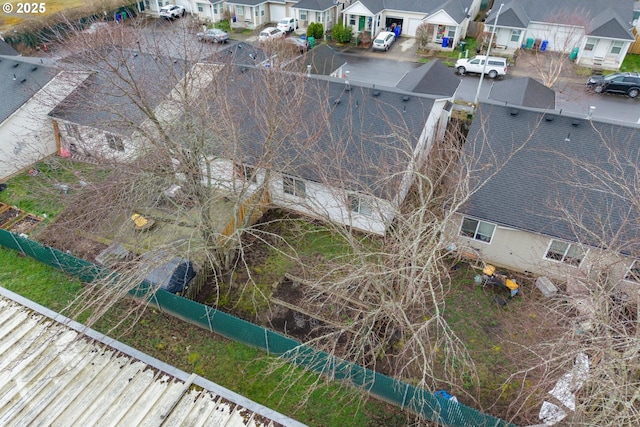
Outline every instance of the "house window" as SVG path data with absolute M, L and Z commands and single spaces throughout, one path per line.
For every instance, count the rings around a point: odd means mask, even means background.
M 453 39 L 455 38 L 456 32 L 456 27 L 448 27 L 448 38 Z
M 630 267 L 625 276 L 625 280 L 633 281 L 635 282 L 639 282 L 640 284 L 640 260 L 635 260 Z
M 257 183 L 257 171 L 255 167 L 248 166 L 240 164 L 236 164 L 236 172 L 244 181 L 248 182 Z
M 579 266 L 584 256 L 584 252 L 578 245 L 552 239 L 545 255 L 545 258 L 548 259 L 565 263 L 575 266 Z
M 258 17 L 259 15 L 259 8 L 256 8 L 255 11 L 255 16 Z
M 203 12 L 204 10 L 204 5 L 201 3 L 197 3 L 197 7 L 199 12 Z
M 587 38 L 587 39 L 584 50 L 587 51 L 593 51 L 597 40 L 594 38 Z
M 243 6 L 236 6 L 236 15 L 238 16 L 242 16 L 244 14 L 243 10 Z
M 519 42 L 521 34 L 521 30 L 513 29 L 511 32 L 511 36 L 510 41 L 513 42 Z
M 285 176 L 283 179 L 283 190 L 285 194 L 289 194 L 297 197 L 304 198 L 306 197 L 306 191 L 305 182 L 301 180 L 290 177 Z
M 618 55 L 621 51 L 624 43 L 620 41 L 616 41 L 614 42 L 613 43 L 610 52 L 610 53 L 614 55 Z
M 65 126 L 65 130 L 68 136 L 72 137 L 78 140 L 81 140 L 78 125 L 70 123 L 65 123 L 64 126 Z
M 306 21 L 307 19 L 307 11 L 305 10 L 301 10 L 300 13 L 300 20 L 302 21 Z
M 463 220 L 460 235 L 467 237 L 487 243 L 491 242 L 494 231 L 497 225 L 486 222 L 477 220 L 471 218 L 465 217 Z
M 358 213 L 365 216 L 372 216 L 372 210 L 371 206 L 366 199 L 354 194 L 350 194 L 348 197 L 348 204 L 351 211 Z
M 145 9 L 150 9 L 150 0 L 145 0 Z
M 261 16 L 264 17 L 265 13 L 264 7 L 261 7 Z
M 215 4 L 213 6 L 213 13 L 217 15 L 218 13 L 218 6 L 219 5 Z
M 122 137 L 118 135 L 108 133 L 106 134 L 105 134 L 107 141 L 108 147 L 112 150 L 117 151 L 124 152 L 125 150 L 123 142 Z

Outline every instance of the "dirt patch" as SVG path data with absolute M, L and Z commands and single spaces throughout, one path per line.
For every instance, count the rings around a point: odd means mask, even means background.
M 9 207 L 8 209 L 0 213 L 0 228 L 5 228 L 9 223 L 13 221 L 21 215 L 23 214 L 23 211 L 17 208 L 13 207 Z

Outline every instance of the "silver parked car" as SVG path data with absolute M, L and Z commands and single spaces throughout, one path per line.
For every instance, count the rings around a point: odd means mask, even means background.
M 200 32 L 196 34 L 199 41 L 219 43 L 223 43 L 227 41 L 229 37 L 228 33 L 219 29 L 208 29 L 204 32 Z
M 392 32 L 384 31 L 379 33 L 376 37 L 373 42 L 373 50 L 388 51 L 390 46 L 395 40 L 395 34 Z

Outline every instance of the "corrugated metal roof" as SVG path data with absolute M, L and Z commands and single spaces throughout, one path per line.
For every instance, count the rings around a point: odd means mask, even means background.
M 303 427 L 300 423 L 194 374 L 190 375 L 62 316 L 0 287 L 0 426 L 42 425 L 65 426 L 215 426 L 241 427 L 280 426 Z

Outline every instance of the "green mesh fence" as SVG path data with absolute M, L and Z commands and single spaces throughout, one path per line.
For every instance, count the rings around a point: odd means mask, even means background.
M 422 389 L 314 349 L 290 338 L 196 302 L 167 292 L 163 290 L 159 290 L 149 296 L 150 302 L 162 310 L 186 321 L 226 337 L 263 350 L 272 355 L 278 356 L 335 380 L 346 381 L 365 390 L 375 397 L 421 415 L 427 419 L 444 425 L 456 427 L 508 427 L 513 425 L 503 420 L 441 397 Z M 89 282 L 108 272 L 91 263 L 17 235 L 8 231 L 0 229 L 0 245 L 12 249 L 46 264 L 78 277 L 84 281 Z M 141 287 L 131 293 L 135 296 L 146 295 L 146 290 Z

